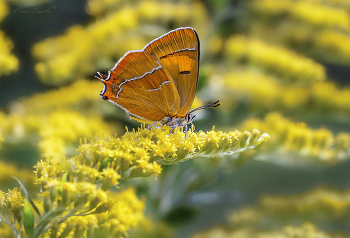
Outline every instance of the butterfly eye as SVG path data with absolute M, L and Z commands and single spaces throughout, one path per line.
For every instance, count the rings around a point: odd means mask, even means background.
M 191 123 L 193 120 L 195 116 L 196 115 L 192 116 L 189 112 L 186 116 L 186 119 L 187 123 Z

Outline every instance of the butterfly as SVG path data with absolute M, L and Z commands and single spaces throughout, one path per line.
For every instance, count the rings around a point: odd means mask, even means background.
M 97 77 L 103 83 L 104 87 L 100 95 L 102 99 L 109 101 L 123 109 L 129 114 L 131 118 L 143 123 L 150 124 L 149 129 L 157 122 L 161 126 L 165 125 L 172 128 L 171 132 L 177 127 L 185 127 L 187 138 L 187 125 L 192 123 L 194 116 L 191 114 L 197 110 L 216 107 L 220 105 L 220 100 L 210 104 L 196 108 L 190 111 L 194 99 L 197 86 L 199 70 L 200 46 L 200 41 L 197 33 L 192 27 L 184 27 L 173 30 L 150 42 L 141 50 L 128 51 L 116 64 L 112 69 L 108 71 L 108 77 L 99 72 Z

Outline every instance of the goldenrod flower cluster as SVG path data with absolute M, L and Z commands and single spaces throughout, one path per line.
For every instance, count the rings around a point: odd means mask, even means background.
M 234 213 L 230 217 L 230 222 L 233 227 L 259 227 L 266 226 L 263 228 L 275 227 L 276 221 L 283 221 L 279 224 L 288 224 L 291 220 L 300 222 L 309 221 L 315 223 L 321 223 L 327 220 L 327 223 L 336 222 L 346 219 L 350 205 L 350 196 L 349 190 L 340 191 L 338 190 L 324 187 L 320 187 L 308 192 L 295 195 L 284 196 L 272 195 L 265 195 L 259 199 L 258 206 L 252 207 L 248 207 Z
M 106 235 L 116 237 L 122 237 L 129 229 L 137 226 L 140 222 L 144 220 L 143 212 L 144 210 L 144 202 L 138 199 L 133 189 L 129 189 L 116 193 L 105 193 L 93 186 L 89 189 L 82 183 L 76 183 L 76 186 L 70 184 L 67 199 L 72 199 L 65 202 L 72 203 L 72 212 L 75 208 L 77 212 L 80 205 L 79 213 L 72 215 L 60 224 L 55 224 L 53 221 L 51 228 L 46 235 L 53 234 L 57 235 L 53 237 L 60 237 L 65 236 L 72 237 L 76 237 L 83 234 L 88 234 L 93 237 Z M 74 194 L 81 196 L 79 201 L 74 200 Z M 65 190 L 64 186 L 62 193 L 64 194 Z M 54 188 L 50 187 L 50 189 L 58 189 Z M 48 198 L 44 197 L 44 201 Z M 80 206 L 84 204 L 84 208 Z M 84 201 L 84 195 L 86 200 Z M 57 199 L 61 199 L 59 196 Z M 57 207 L 64 205 L 62 204 Z
M 267 38 L 266 32 L 270 32 L 269 36 L 275 36 L 272 38 L 280 42 L 286 44 L 295 48 L 301 53 L 309 55 L 324 62 L 335 64 L 349 64 L 350 60 L 349 57 L 349 47 L 350 37 L 344 32 L 331 29 L 311 29 L 307 26 L 299 24 L 295 22 L 277 22 L 276 25 L 270 26 L 266 25 L 261 22 L 257 22 L 255 27 L 251 30 L 254 37 Z M 272 39 L 267 39 L 271 41 Z
M 325 5 L 326 6 L 332 6 L 334 7 L 346 9 L 349 13 L 350 11 L 350 2 L 346 0 L 319 0 L 321 1 L 315 0 L 307 0 L 310 2 L 319 2 Z
M 3 75 L 8 75 L 18 70 L 19 65 L 19 61 L 18 60 L 11 52 L 13 48 L 13 44 L 11 40 L 7 37 L 5 36 L 4 32 L 0 31 L 0 76 Z M 5 1 L 4 0 L 0 0 L 0 22 L 1 22 L 8 12 L 8 7 Z
M 3 136 L 0 130 L 0 150 L 1 148 L 1 144 L 4 140 Z
M 280 82 L 274 77 L 259 73 L 258 71 L 248 70 L 240 71 L 227 73 L 222 75 L 222 92 L 221 96 L 222 100 L 226 100 L 231 103 L 248 100 L 249 106 L 256 109 L 281 110 L 291 110 L 303 108 L 308 105 L 309 99 L 309 92 L 305 87 L 293 86 L 287 86 Z M 222 105 L 229 113 L 229 105 Z M 218 77 L 214 80 L 218 82 Z
M 6 16 L 8 12 L 8 8 L 7 5 L 4 0 L 0 0 L 0 22 L 2 21 L 5 16 Z
M 296 0 L 255 0 L 251 2 L 251 8 L 255 13 L 267 15 L 265 16 L 270 17 L 274 15 L 281 15 L 286 14 L 293 19 L 297 20 L 305 24 L 306 24 L 318 27 L 340 27 L 344 29 L 349 29 L 350 25 L 350 18 L 347 11 L 341 8 L 332 8 L 328 6 L 323 6 L 318 2 L 314 1 Z
M 190 15 L 195 12 L 192 12 L 188 4 L 180 3 L 175 5 L 170 2 L 162 2 L 150 0 L 146 1 L 142 1 L 133 1 L 133 6 L 138 5 L 137 7 L 138 11 L 137 15 L 144 20 L 151 20 L 152 22 L 158 19 L 159 20 L 168 21 L 172 19 L 176 21 L 180 22 L 184 20 L 192 18 Z M 87 3 L 87 9 L 90 14 L 96 16 L 104 15 L 112 13 L 122 9 L 121 6 L 126 6 L 129 1 L 121 0 L 105 0 L 101 1 L 95 0 L 89 0 Z
M 152 237 L 174 237 L 174 232 L 171 226 L 167 224 L 163 221 L 155 220 L 150 217 L 146 217 L 146 219 L 141 222 L 138 226 L 129 233 L 128 234 L 130 238 L 138 238 L 143 237 L 147 238 L 147 237 L 151 238 Z
M 277 113 L 268 113 L 264 121 L 253 119 L 248 120 L 243 123 L 243 128 L 246 129 L 258 127 L 269 133 L 272 137 L 271 143 L 263 149 L 272 152 L 285 154 L 290 153 L 298 153 L 297 159 L 293 162 L 300 163 L 310 162 L 316 160 L 333 163 L 350 158 L 349 142 L 350 144 L 350 134 L 344 133 L 340 133 L 336 135 L 324 128 L 318 129 L 313 129 L 309 128 L 303 123 L 296 123 L 289 120 Z M 279 162 L 284 158 L 289 156 L 276 156 L 281 159 Z M 292 161 L 290 158 L 288 162 Z M 303 159 L 301 160 L 301 155 Z
M 220 76 L 213 76 L 212 81 L 213 87 L 217 88 L 221 95 L 221 99 L 229 102 L 221 107 L 224 108 L 223 113 L 230 114 L 235 105 L 239 102 L 249 101 L 247 103 L 252 110 L 277 110 L 287 112 L 294 111 L 301 111 L 312 116 L 318 116 L 321 111 L 326 112 L 327 115 L 331 115 L 336 112 L 340 115 L 347 117 L 350 115 L 350 101 L 348 100 L 350 96 L 350 89 L 346 88 L 342 89 L 338 87 L 333 83 L 329 81 L 318 82 L 308 87 L 296 85 L 285 85 L 276 78 L 262 73 L 256 70 L 248 70 L 239 70 L 226 73 Z
M 274 74 L 289 83 L 296 83 L 304 85 L 309 85 L 315 82 L 325 80 L 325 69 L 319 64 L 308 58 L 306 58 L 291 51 L 283 48 L 269 45 L 257 39 L 248 39 L 243 36 L 236 36 L 229 39 L 226 44 L 227 53 L 227 57 L 238 62 L 246 62 L 267 72 Z
M 256 206 L 252 207 L 248 207 L 234 213 L 229 217 L 230 222 L 228 226 L 224 227 L 216 227 L 202 233 L 196 235 L 192 238 L 218 237 L 274 237 L 301 237 L 325 237 L 329 238 L 344 237 L 350 236 L 340 236 L 333 234 L 320 231 L 314 224 L 304 222 L 322 223 L 326 221 L 329 225 L 332 221 L 337 223 L 342 220 L 346 220 L 350 206 L 350 190 L 341 191 L 334 189 L 324 187 L 320 187 L 308 192 L 300 194 L 287 196 L 265 195 L 261 198 Z M 293 223 L 305 223 L 301 227 L 284 226 L 290 223 L 291 220 Z M 283 228 L 278 229 L 279 225 Z
M 289 196 L 276 196 L 267 195 L 262 197 L 259 202 L 260 206 L 266 213 L 270 213 L 272 215 L 278 216 L 278 214 L 288 214 L 289 217 L 301 217 L 301 218 L 305 215 L 314 220 L 322 219 L 322 217 L 327 217 L 327 220 L 337 219 L 340 217 L 347 217 L 347 212 L 350 207 L 350 191 L 348 190 L 341 191 L 334 189 L 321 187 L 305 193 Z
M 120 7 L 124 4 L 128 2 L 127 0 L 88 0 L 87 3 L 87 11 L 92 15 L 101 15 L 109 12 L 112 10 L 113 11 Z
M 309 95 L 312 101 L 313 107 L 317 110 L 328 110 L 341 112 L 338 114 L 347 114 L 350 110 L 350 104 L 349 100 L 350 94 L 350 88 L 338 89 L 333 83 L 329 82 L 324 82 L 320 83 L 314 84 L 310 91 Z
M 16 226 L 20 225 L 20 227 L 23 220 L 23 198 L 21 194 L 21 191 L 17 189 L 19 188 L 15 188 L 11 190 L 9 189 L 7 193 L 6 193 L 0 190 L 0 222 L 6 223 L 7 227 L 2 228 L 3 233 L 2 235 L 6 234 L 10 234 L 9 228 L 10 228 L 15 232 L 14 235 L 19 238 L 20 233 L 21 232 L 16 230 Z M 12 237 L 10 236 L 5 236 L 8 237 Z M 13 237 L 13 233 L 11 234 Z
M 21 102 L 15 106 L 19 107 L 12 109 L 19 112 L 25 111 L 23 112 L 33 114 L 36 113 L 46 113 L 59 110 L 75 110 L 87 114 L 96 114 L 96 109 L 100 107 L 101 101 L 99 94 L 102 88 L 101 82 L 97 80 L 91 81 L 81 79 L 76 81 L 67 87 L 61 87 L 57 89 L 49 91 L 45 93 L 36 94 L 30 97 L 24 99 L 20 101 Z
M 108 71 L 114 63 L 120 57 L 128 50 L 142 49 L 151 38 L 138 34 L 134 31 L 146 23 L 150 24 L 162 22 L 166 26 L 167 22 L 176 21 L 179 25 L 184 22 L 190 21 L 195 18 L 191 9 L 188 5 L 165 2 L 153 1 L 143 1 L 133 6 L 117 9 L 103 18 L 98 19 L 96 22 L 86 27 L 74 26 L 67 30 L 65 35 L 54 38 L 50 38 L 36 44 L 33 48 L 33 55 L 39 62 L 35 65 L 35 69 L 40 79 L 47 84 L 60 85 L 66 82 L 71 81 L 84 76 L 93 74 L 98 70 L 104 69 Z M 153 32 L 158 36 L 158 30 L 151 27 L 151 31 L 145 32 L 149 34 Z M 97 3 L 89 3 L 93 5 L 101 4 Z
M 349 47 L 350 41 L 350 36 L 346 34 L 340 32 L 328 31 L 323 31 L 316 35 L 318 41 L 315 41 L 315 46 L 320 49 L 324 51 L 327 55 L 328 56 L 329 54 L 331 61 L 337 61 L 336 57 L 339 57 L 343 62 L 344 63 L 348 64 L 350 61 L 350 45 Z
M 109 191 L 112 187 L 117 186 L 121 177 L 118 173 L 113 163 L 106 163 L 97 165 L 92 163 L 88 165 L 79 163 L 88 161 L 80 161 L 74 158 L 68 160 L 64 158 L 58 158 L 45 161 L 39 161 L 35 167 L 37 179 L 37 183 L 41 190 L 40 196 L 43 201 L 43 215 L 40 220 L 33 229 L 34 237 L 43 233 L 55 237 L 76 237 L 86 233 L 93 237 L 107 235 L 115 237 L 119 237 L 132 227 L 136 227 L 139 222 L 143 220 L 144 202 L 139 200 L 135 194 L 135 190 L 130 188 L 116 193 Z M 43 227 L 42 228 L 42 224 L 47 224 Z
M 249 32 L 256 37 L 262 38 L 271 42 L 285 44 L 295 49 L 304 54 L 310 55 L 325 62 L 340 64 L 349 64 L 350 60 L 349 55 L 349 51 L 350 39 L 347 33 L 350 27 L 350 4 L 346 1 L 340 1 L 324 0 L 320 1 L 312 0 L 261 0 L 263 1 L 255 0 L 248 3 L 250 8 L 255 17 L 250 27 Z
M 238 131 L 227 133 L 212 131 L 205 133 L 201 131 L 197 133 L 188 132 L 188 139 L 185 138 L 185 133 L 179 131 L 169 135 L 169 131 L 156 129 L 149 130 L 145 129 L 141 129 L 137 131 L 128 132 L 120 138 L 114 138 L 98 139 L 97 141 L 87 144 L 82 144 L 78 151 L 81 153 L 75 158 L 88 164 L 92 162 L 95 164 L 103 165 L 107 163 L 112 163 L 114 169 L 118 169 L 120 175 L 128 171 L 130 172 L 122 179 L 137 177 L 146 177 L 160 174 L 161 170 L 160 164 L 171 164 L 198 157 L 208 157 L 230 155 L 239 153 L 248 149 L 254 149 L 259 148 L 266 143 L 269 138 L 268 134 L 262 134 L 257 130 L 253 130 L 252 133 L 248 132 L 240 132 Z
M 322 231 L 312 224 L 310 223 L 305 223 L 300 226 L 286 226 L 279 230 L 275 231 L 264 231 L 256 230 L 249 228 L 240 228 L 233 231 L 229 231 L 221 227 L 215 227 L 205 232 L 192 236 L 192 238 L 211 238 L 215 237 L 226 238 L 252 238 L 250 237 L 259 238 L 303 238 L 307 237 L 314 238 L 347 238 L 347 235 L 341 236 L 334 234 Z
M 101 118 L 87 118 L 83 116 L 76 112 L 62 111 L 57 111 L 46 118 L 45 123 L 40 126 L 39 130 L 39 134 L 42 139 L 39 143 L 39 148 L 44 158 L 49 158 L 53 156 L 62 156 L 67 154 L 70 145 L 73 145 L 73 148 L 70 149 L 74 151 L 74 147 L 79 140 L 79 139 L 85 136 L 91 138 L 98 133 L 106 133 L 110 130 L 108 126 L 103 122 Z
M 169 130 L 153 129 L 152 130 L 144 129 L 127 133 L 120 138 L 112 137 L 98 138 L 93 142 L 87 143 L 86 141 L 80 146 L 78 155 L 68 160 L 63 157 L 50 157 L 45 160 L 39 161 L 35 167 L 36 181 L 40 188 L 40 196 L 43 201 L 43 214 L 36 225 L 28 226 L 28 218 L 33 216 L 29 203 L 25 203 L 24 213 L 17 208 L 15 216 L 20 224 L 24 215 L 25 230 L 35 237 L 44 233 L 56 237 L 64 236 L 75 237 L 86 233 L 95 236 L 106 234 L 118 237 L 144 219 L 143 215 L 144 205 L 135 195 L 135 191 L 131 189 L 116 194 L 110 193 L 110 189 L 117 186 L 121 180 L 137 177 L 142 177 L 159 174 L 161 170 L 160 164 L 172 164 L 197 157 L 209 157 L 235 154 L 250 149 L 257 149 L 266 143 L 269 138 L 267 134 L 260 135 L 260 131 L 254 130 L 250 133 L 238 131 L 227 133 L 212 131 L 206 133 L 202 132 L 194 133 L 189 131 L 187 140 L 184 132 L 178 131 L 168 135 Z M 5 198 L 9 208 L 23 206 L 23 199 L 17 189 Z M 10 226 L 15 232 L 19 232 L 16 228 Z
M 22 198 L 18 190 L 8 196 L 7 204 L 16 204 L 12 201 L 19 201 L 21 208 L 16 210 L 16 222 L 24 224 L 25 231 L 30 236 L 36 237 L 41 234 L 53 237 L 76 237 L 86 233 L 95 236 L 111 235 L 116 237 L 120 236 L 143 220 L 144 203 L 135 197 L 135 191 L 130 189 L 114 195 L 109 189 L 117 186 L 120 180 L 157 175 L 161 172 L 161 164 L 171 164 L 198 157 L 212 157 L 237 154 L 250 149 L 257 149 L 264 145 L 270 137 L 266 134 L 262 134 L 257 130 L 225 133 L 218 131 L 202 132 L 194 133 L 188 130 L 187 137 L 184 132 L 177 131 L 169 135 L 169 129 L 141 129 L 137 131 L 128 132 L 120 138 L 102 136 L 89 143 L 85 140 L 78 150 L 79 154 L 68 160 L 64 156 L 74 153 L 74 145 L 80 138 L 87 137 L 91 138 L 102 131 L 106 135 L 111 129 L 98 117 L 87 117 L 70 109 L 79 109 L 84 102 L 93 103 L 95 99 L 90 95 L 97 89 L 87 89 L 95 83 L 79 81 L 70 87 L 25 99 L 13 105 L 10 114 L 0 113 L 0 126 L 6 142 L 10 141 L 14 142 L 23 140 L 30 135 L 38 134 L 41 139 L 38 144 L 43 160 L 37 163 L 36 168 L 37 183 L 40 188 L 40 196 L 43 202 L 40 211 L 44 213 L 36 224 L 34 220 L 34 206 Z M 6 218 L 4 222 L 17 234 L 21 231 Z M 79 99 L 72 103 L 77 94 Z M 27 200 L 28 193 L 24 191 Z
M 18 60 L 15 56 L 11 54 L 11 49 L 13 48 L 13 44 L 5 35 L 1 30 L 0 32 L 0 75 L 7 75 L 17 70 L 19 65 L 19 61 Z
M 75 154 L 75 147 L 83 137 L 92 138 L 99 133 L 106 133 L 110 131 L 110 127 L 98 117 L 86 117 L 77 112 L 65 110 L 59 110 L 57 111 L 46 115 L 40 114 L 12 114 L 6 115 L 0 112 L 0 127 L 6 142 L 17 143 L 32 139 L 34 135 L 39 135 L 39 148 L 42 158 L 46 158 Z
M 50 163 L 44 162 L 39 162 L 36 167 L 37 181 L 40 186 L 43 209 L 40 209 L 43 213 L 36 225 L 28 226 L 29 220 L 29 215 L 33 216 L 33 212 L 29 204 L 24 201 L 20 191 L 16 188 L 5 193 L 0 190 L 0 220 L 8 225 L 16 235 L 21 232 L 21 224 L 23 224 L 27 234 L 36 237 L 43 234 L 43 237 L 76 237 L 89 233 L 91 238 L 105 234 L 115 237 L 119 237 L 132 227 L 135 227 L 143 218 L 144 202 L 138 199 L 133 189 L 127 189 L 116 194 L 112 192 L 104 191 L 103 187 L 97 186 L 96 181 L 101 181 L 110 180 L 110 177 L 96 177 L 91 181 L 92 174 L 85 177 L 76 177 L 77 174 L 68 171 L 74 171 L 73 159 L 69 161 L 63 160 L 57 160 Z M 77 170 L 78 175 L 82 170 Z M 16 224 L 19 224 L 20 230 Z M 57 177 L 60 173 L 61 177 Z
M 0 127 L 2 137 L 9 143 L 20 143 L 27 140 L 32 140 L 33 137 L 39 139 L 38 144 L 42 158 L 48 158 L 58 156 L 75 155 L 75 148 L 79 143 L 80 138 L 87 138 L 92 139 L 96 134 L 105 133 L 109 133 L 112 129 L 101 118 L 93 115 L 100 113 L 99 106 L 95 104 L 101 101 L 98 95 L 101 88 L 101 83 L 96 80 L 96 82 L 91 82 L 84 80 L 79 80 L 68 87 L 58 89 L 42 94 L 37 94 L 31 97 L 23 99 L 13 104 L 11 108 L 11 113 L 7 114 L 0 112 Z M 85 115 L 78 112 L 79 111 L 85 113 Z
M 37 116 L 33 115 L 27 115 L 26 119 L 25 117 L 24 119 L 21 115 L 15 114 L 6 114 L 0 111 L 0 125 L 2 136 L 3 134 L 4 141 L 9 142 L 13 142 L 23 140 L 24 137 L 32 132 L 37 130 L 40 125 L 39 119 Z

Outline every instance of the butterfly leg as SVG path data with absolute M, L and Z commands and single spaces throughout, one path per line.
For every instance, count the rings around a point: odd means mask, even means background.
M 189 124 L 185 124 L 185 138 L 187 139 L 188 125 Z M 193 127 L 193 130 L 192 133 L 195 129 L 195 127 L 193 123 L 192 122 L 190 123 Z
M 150 126 L 146 129 L 151 130 L 152 126 L 158 122 L 159 121 L 156 121 L 150 125 Z
M 168 136 L 173 132 L 178 125 L 175 125 L 170 128 L 172 128 L 169 133 Z
M 192 122 L 190 123 L 193 127 L 193 131 L 195 131 L 195 126 Z

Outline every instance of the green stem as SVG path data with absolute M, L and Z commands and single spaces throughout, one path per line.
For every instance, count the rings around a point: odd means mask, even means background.
M 51 227 L 47 225 L 54 219 L 61 215 L 65 210 L 65 208 L 59 207 L 56 208 L 56 209 L 47 213 L 40 219 L 39 223 L 35 226 L 33 238 L 36 238 L 40 236 L 44 230 L 44 229 L 47 230 Z M 44 228 L 47 226 L 48 226 L 46 229 Z
M 15 225 L 13 225 L 8 221 L 6 220 L 2 217 L 0 217 L 0 221 L 3 222 L 9 226 L 12 230 L 15 236 L 15 237 L 20 238 L 20 234 L 21 234 L 20 232 L 18 233 L 15 227 Z M 21 225 L 20 226 L 21 228 Z

